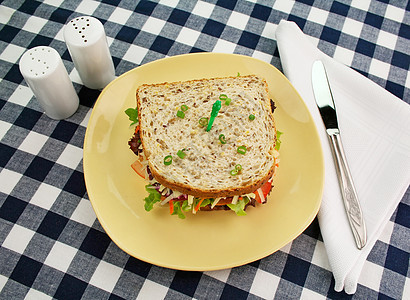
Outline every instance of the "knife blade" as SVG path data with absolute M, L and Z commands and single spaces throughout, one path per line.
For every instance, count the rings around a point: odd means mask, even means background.
M 327 133 L 332 151 L 343 201 L 349 223 L 358 249 L 362 249 L 366 244 L 367 240 L 366 227 L 357 194 L 347 162 L 341 140 L 337 117 L 336 109 L 327 74 L 324 65 L 319 59 L 313 63 L 312 70 L 312 83 L 315 99 Z

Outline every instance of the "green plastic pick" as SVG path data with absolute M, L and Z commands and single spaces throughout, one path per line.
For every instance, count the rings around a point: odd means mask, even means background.
M 221 102 L 222 101 L 218 100 L 213 104 L 212 108 L 211 117 L 210 117 L 206 131 L 210 131 L 210 130 L 212 127 L 214 120 L 218 114 L 221 107 Z

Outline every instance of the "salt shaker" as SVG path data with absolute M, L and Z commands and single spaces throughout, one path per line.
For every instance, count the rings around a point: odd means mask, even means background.
M 21 73 L 45 112 L 47 116 L 53 119 L 59 120 L 67 118 L 77 111 L 79 104 L 79 99 L 60 56 L 56 50 L 47 46 L 37 46 L 25 52 L 20 59 L 19 64 L 19 68 Z
M 92 89 L 102 89 L 115 78 L 115 72 L 113 62 L 110 53 L 103 25 L 98 19 L 88 16 L 82 16 L 71 20 L 65 25 L 64 32 L 64 37 L 66 44 L 75 66 L 84 85 Z

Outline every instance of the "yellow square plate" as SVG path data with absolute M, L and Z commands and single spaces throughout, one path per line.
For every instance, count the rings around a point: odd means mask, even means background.
M 197 53 L 170 57 L 145 64 L 122 75 L 108 85 L 101 93 L 96 103 L 89 121 L 84 142 L 84 172 L 88 194 L 99 221 L 112 240 L 123 250 L 134 257 L 153 264 L 174 269 L 202 271 L 230 268 L 248 263 L 272 254 L 298 236 L 314 220 L 320 205 L 324 179 L 324 167 L 321 147 L 315 125 L 302 99 L 282 73 L 268 63 L 249 57 L 240 55 L 209 53 Z M 183 220 L 169 214 L 168 206 L 156 207 L 150 212 L 144 211 L 145 183 L 130 167 L 135 158 L 127 143 L 133 132 L 128 118 L 124 112 L 127 108 L 136 106 L 135 97 L 136 88 L 143 83 L 154 83 L 237 75 L 239 71 L 240 75 L 257 74 L 267 79 L 270 95 L 277 107 L 274 114 L 277 129 L 283 132 L 280 153 L 280 164 L 274 184 L 274 188 L 268 197 L 268 204 L 247 208 L 247 216 L 237 216 L 231 211 L 200 212 L 195 215 L 187 214 L 187 218 Z

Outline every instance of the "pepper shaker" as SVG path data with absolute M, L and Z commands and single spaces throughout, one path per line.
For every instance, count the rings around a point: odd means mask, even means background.
M 58 52 L 53 48 L 46 46 L 37 46 L 25 52 L 20 59 L 19 64 L 19 68 L 21 73 L 45 112 L 47 116 L 53 119 L 59 120 L 67 118 L 76 112 L 79 105 L 79 99 Z
M 66 44 L 75 66 L 84 85 L 92 89 L 102 89 L 115 78 L 115 72 L 113 63 L 103 25 L 98 19 L 88 16 L 82 16 L 71 20 L 65 26 L 64 33 L 64 37 Z

